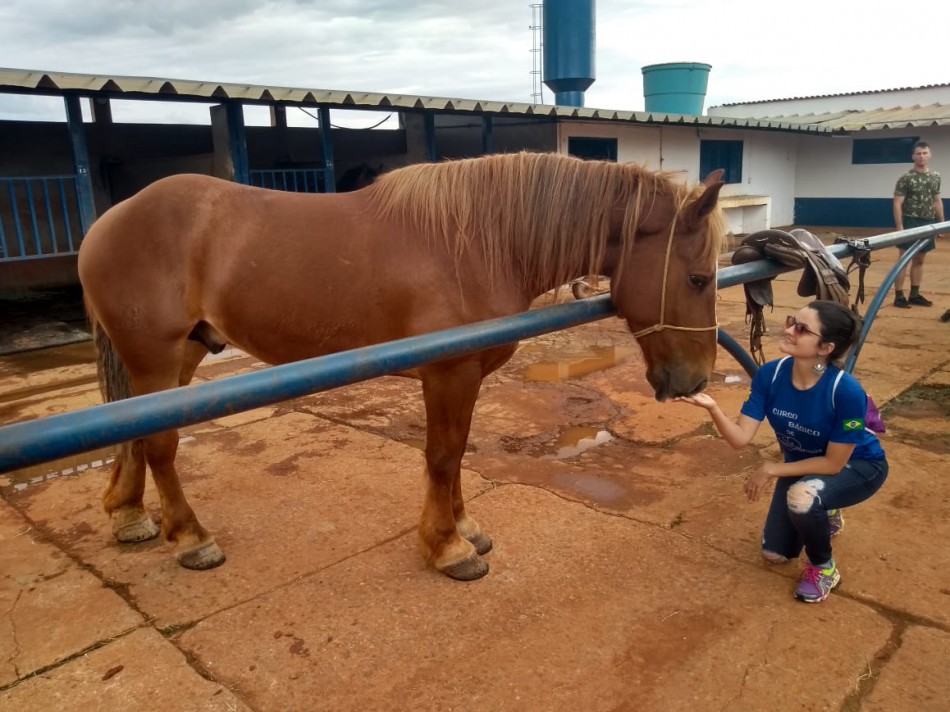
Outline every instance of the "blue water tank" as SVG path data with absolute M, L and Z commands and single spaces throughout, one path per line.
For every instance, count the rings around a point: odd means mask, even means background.
M 671 63 L 650 65 L 642 67 L 645 107 L 646 112 L 668 113 L 690 115 L 702 115 L 711 64 L 688 62 Z
M 555 94 L 555 105 L 584 107 L 584 91 L 594 82 L 595 0 L 544 0 L 542 17 L 543 37 L 543 81 Z

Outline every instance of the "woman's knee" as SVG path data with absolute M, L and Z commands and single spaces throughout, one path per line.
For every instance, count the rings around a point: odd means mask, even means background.
M 820 503 L 820 494 L 824 488 L 824 482 L 819 479 L 802 479 L 791 486 L 788 491 L 787 496 L 787 505 L 790 513 L 799 515 L 808 513 L 812 510 L 816 502 Z

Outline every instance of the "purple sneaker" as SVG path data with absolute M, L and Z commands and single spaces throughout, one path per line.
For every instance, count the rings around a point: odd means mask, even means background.
M 828 510 L 830 534 L 831 537 L 835 537 L 843 529 L 844 523 L 843 517 L 840 509 Z
M 819 603 L 825 600 L 834 588 L 840 584 L 841 577 L 834 562 L 832 562 L 830 567 L 824 569 L 817 567 L 806 561 L 799 583 L 795 591 L 795 597 L 807 603 Z

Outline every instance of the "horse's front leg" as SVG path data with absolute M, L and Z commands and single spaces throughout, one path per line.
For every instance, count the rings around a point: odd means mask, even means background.
M 461 462 L 469 434 L 472 414 L 482 380 L 482 370 L 478 361 L 469 360 L 447 364 L 438 364 L 421 369 L 427 420 L 427 437 L 426 452 L 427 488 L 419 531 L 422 548 L 427 560 L 449 577 L 460 580 L 474 580 L 488 573 L 488 564 L 478 555 L 491 549 L 491 541 L 481 531 L 477 523 L 466 515 L 460 481 Z

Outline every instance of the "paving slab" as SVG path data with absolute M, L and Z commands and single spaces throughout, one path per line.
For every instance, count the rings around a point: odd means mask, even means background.
M 211 572 L 183 571 L 163 542 L 116 545 L 100 503 L 109 453 L 94 453 L 0 477 L 0 603 L 8 613 L 0 629 L 0 709 L 164 709 L 773 710 L 945 710 L 950 599 L 947 523 L 950 519 L 950 326 L 937 320 L 950 296 L 950 250 L 930 253 L 926 292 L 939 305 L 932 310 L 882 308 L 855 372 L 885 412 L 891 477 L 878 496 L 846 512 L 846 529 L 834 543 L 845 576 L 842 587 L 821 606 L 798 604 L 791 596 L 798 567 L 765 565 L 758 552 L 766 502 L 746 503 L 741 486 L 749 471 L 780 455 L 766 426 L 747 449 L 735 453 L 716 436 L 702 411 L 680 404 L 657 404 L 644 383 L 642 358 L 621 320 L 608 319 L 530 340 L 483 385 L 462 467 L 469 508 L 495 540 L 487 578 L 464 585 L 427 569 L 417 551 L 415 528 L 422 501 L 425 416 L 418 382 L 388 377 L 184 428 L 179 461 L 183 484 L 203 523 L 215 532 L 230 558 Z M 79 408 L 97 397 L 87 345 L 59 347 L 57 354 L 0 357 L 0 424 Z M 810 300 L 796 295 L 797 275 L 776 278 L 765 353 L 777 358 L 781 322 Z M 737 414 L 749 384 L 732 358 L 722 350 L 709 389 L 728 413 Z M 719 321 L 741 343 L 747 343 L 742 288 L 720 291 Z M 202 364 L 197 377 L 204 380 L 263 368 L 253 357 L 228 351 Z M 897 251 L 873 265 L 867 279 L 870 298 Z M 157 518 L 157 498 L 149 480 L 145 501 Z
M 111 637 L 118 636 L 143 623 L 143 618 L 97 577 L 80 566 L 59 548 L 48 541 L 44 532 L 38 530 L 5 503 L 0 503 L 0 636 L 0 688 L 68 659 Z M 0 696 L 0 708 L 5 703 Z
M 950 489 L 946 484 L 946 458 L 895 442 L 887 444 L 891 468 L 887 482 L 875 496 L 860 505 L 844 510 L 845 528 L 832 544 L 842 575 L 842 583 L 835 595 L 852 596 L 895 611 L 923 617 L 943 625 L 950 625 L 950 548 L 934 544 L 950 539 Z M 724 507 L 724 501 L 714 501 L 690 511 L 682 524 L 683 531 L 742 561 L 752 562 L 759 559 L 759 543 L 769 499 L 747 504 L 741 492 L 741 479 L 735 486 L 730 507 Z M 774 568 L 790 577 L 796 577 L 800 569 L 796 563 Z
M 178 462 L 183 485 L 192 507 L 229 557 L 224 566 L 205 572 L 186 571 L 175 562 L 172 546 L 159 539 L 136 545 L 118 544 L 112 536 L 109 521 L 98 502 L 108 473 L 66 478 L 28 488 L 8 500 L 59 546 L 90 565 L 106 579 L 123 588 L 158 627 L 182 626 L 411 531 L 416 527 L 424 493 L 422 453 L 414 448 L 302 413 L 289 413 L 222 430 L 212 431 L 181 447 Z M 471 473 L 464 473 L 463 486 L 470 497 L 492 485 Z M 145 499 L 158 521 L 157 496 L 149 480 Z
M 12 688 L 0 693 L 0 709 L 22 712 L 48 712 L 52 710 L 69 710 L 73 712 L 113 712 L 119 710 L 173 710 L 177 712 L 237 712 L 251 710 L 225 686 L 200 676 L 183 654 L 153 629 L 139 629 L 111 641 L 72 660 L 68 664 L 33 677 Z
M 478 497 L 470 507 L 496 539 L 488 578 L 459 585 L 422 568 L 411 536 L 402 537 L 261 597 L 208 618 L 178 636 L 177 641 L 258 710 L 306 709 L 316 699 L 324 710 L 466 710 L 771 709 L 777 690 L 822 689 L 822 698 L 799 709 L 838 709 L 848 693 L 836 681 L 857 678 L 890 637 L 893 625 L 872 609 L 841 597 L 819 610 L 793 602 L 787 581 L 757 567 L 740 565 L 677 534 L 593 510 L 535 487 L 507 484 Z M 826 646 L 826 637 L 850 641 L 834 658 L 815 654 Z

